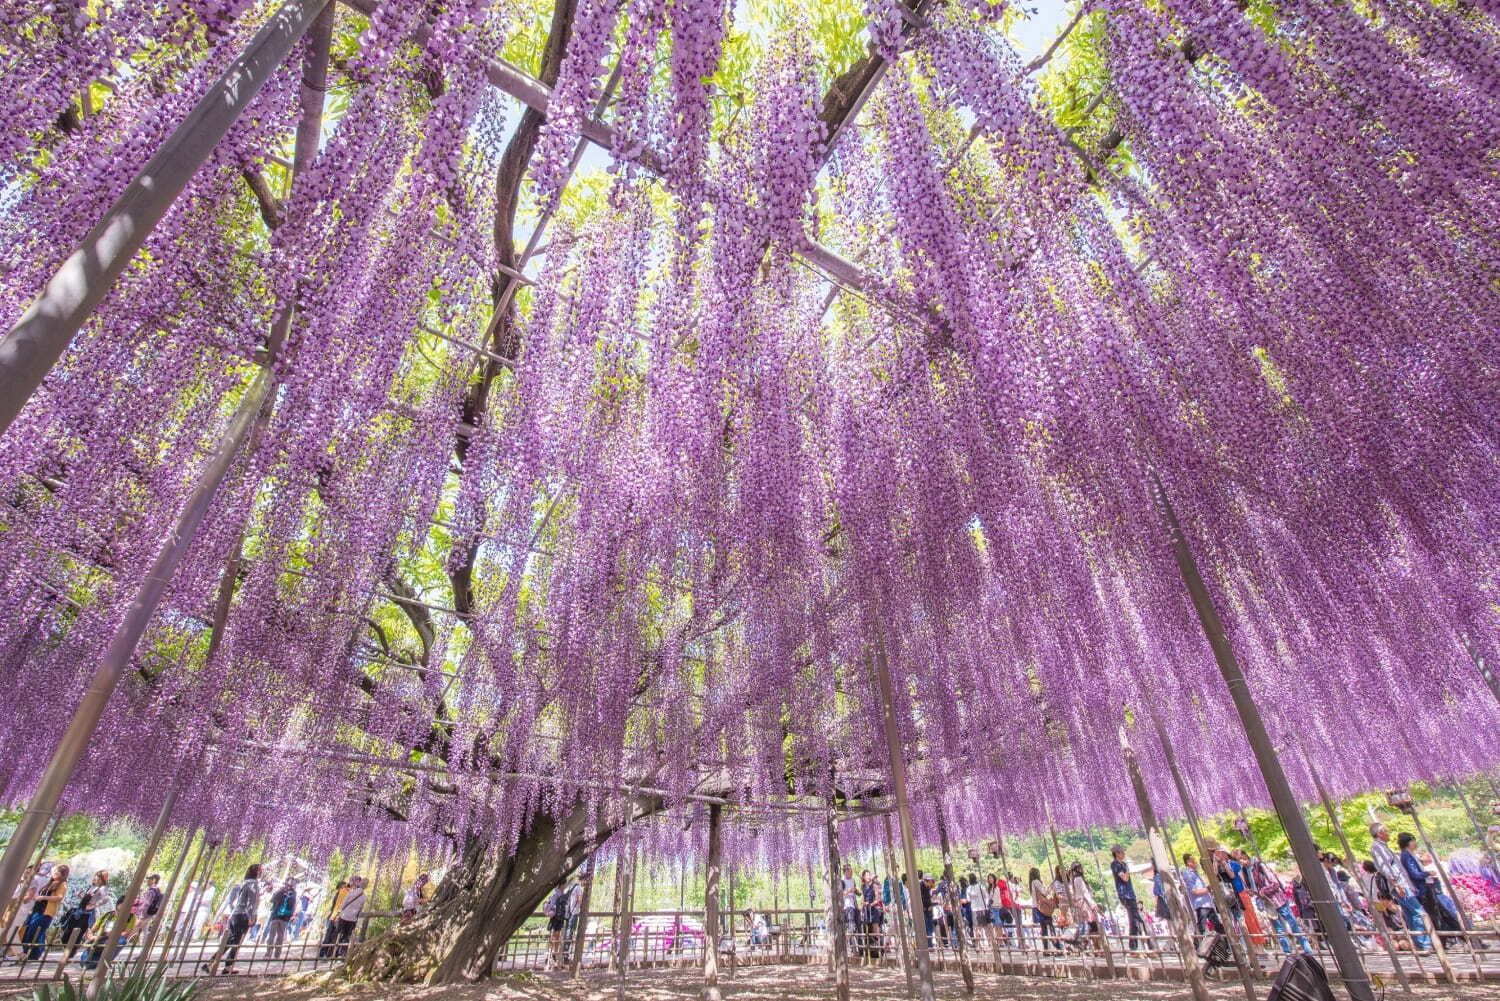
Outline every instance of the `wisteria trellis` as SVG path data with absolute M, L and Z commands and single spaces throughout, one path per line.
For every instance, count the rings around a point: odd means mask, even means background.
M 1062 124 L 1000 32 L 1004 5 L 933 5 L 906 35 L 897 3 L 869 4 L 873 45 L 893 61 L 858 120 L 827 150 L 816 52 L 794 15 L 755 55 L 744 94 L 714 89 L 733 15 L 720 0 L 580 0 L 532 170 L 537 204 L 558 214 L 516 322 L 520 347 L 477 425 L 461 411 L 476 359 L 467 348 L 487 331 L 496 270 L 493 177 L 510 122 L 482 67 L 531 14 L 514 0 L 383 3 L 372 18 L 341 9 L 337 120 L 273 220 L 245 182 L 274 176 L 297 119 L 297 56 L 262 91 L 0 445 L 0 605 L 6 798 L 21 801 L 250 374 L 277 302 L 298 303 L 269 421 L 224 488 L 69 793 L 69 804 L 148 818 L 164 783 L 185 778 L 182 809 L 232 836 L 334 845 L 370 837 L 434 847 L 471 830 L 513 839 L 532 814 L 606 787 L 648 781 L 678 795 L 708 784 L 760 805 L 822 789 L 827 773 L 880 774 L 883 753 L 867 657 L 876 630 L 889 642 L 918 799 L 945 796 L 949 829 L 962 836 L 1134 818 L 1114 732 L 1148 700 L 1161 709 L 1202 808 L 1238 808 L 1266 796 L 1146 496 L 1155 469 L 1184 517 L 1273 733 L 1305 745 L 1340 792 L 1488 767 L 1500 756 L 1497 706 L 1469 659 L 1493 646 L 1500 340 L 1500 31 L 1495 4 L 1088 2 L 1074 41 L 1101 60 L 1089 122 Z M 6 248 L 0 307 L 10 321 L 272 8 L 267 2 L 107 3 L 75 10 L 8 1 L 0 14 L 0 220 Z M 616 169 L 579 205 L 566 199 L 572 148 L 617 58 Z M 827 284 L 798 260 L 814 238 L 880 277 L 825 310 Z M 242 539 L 247 559 L 221 643 L 204 657 L 225 561 Z M 796 852 L 797 815 L 776 813 L 741 852 Z M 431 583 L 472 558 L 471 608 Z M 1159 803 L 1175 802 L 1151 739 L 1136 742 Z M 217 781 L 190 781 L 210 742 Z

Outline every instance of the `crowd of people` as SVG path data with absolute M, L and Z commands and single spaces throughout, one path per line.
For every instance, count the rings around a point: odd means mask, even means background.
M 1193 855 L 1184 855 L 1181 873 L 1199 934 L 1232 932 L 1264 947 L 1274 940 L 1282 953 L 1290 954 L 1293 943 L 1304 952 L 1314 951 L 1307 933 L 1322 934 L 1324 930 L 1313 903 L 1312 886 L 1320 881 L 1343 923 L 1364 949 L 1389 947 L 1401 951 L 1432 951 L 1434 931 L 1445 949 L 1466 942 L 1476 948 L 1486 948 L 1482 940 L 1466 934 L 1458 904 L 1445 891 L 1431 860 L 1418 853 L 1416 836 L 1402 831 L 1391 846 L 1391 833 L 1385 824 L 1371 823 L 1372 857 L 1361 861 L 1355 873 L 1347 872 L 1333 852 L 1320 852 L 1320 870 L 1312 874 L 1297 873 L 1287 881 L 1263 858 L 1210 843 L 1207 871 Z M 1159 878 L 1155 886 L 1158 914 L 1167 912 Z M 1210 878 L 1218 880 L 1222 910 L 1209 883 Z
M 306 939 L 312 929 L 321 929 L 317 958 L 342 958 L 360 921 L 369 912 L 368 881 L 357 874 L 328 888 L 319 881 L 266 877 L 258 864 L 249 866 L 221 902 L 212 883 L 192 883 L 185 888 L 172 933 L 175 942 L 218 942 L 212 953 L 205 952 L 199 969 L 210 975 L 238 973 L 240 949 L 250 942 L 264 947 L 263 957 L 274 960 L 292 956 L 290 946 Z M 4 940 L 0 952 L 6 962 L 16 964 L 59 960 L 94 968 L 114 925 L 120 901 L 109 886 L 110 874 L 100 869 L 83 885 L 77 885 L 67 864 L 46 861 L 32 868 L 3 911 Z M 149 874 L 121 927 L 120 945 L 145 942 L 168 915 L 169 907 L 159 874 Z M 410 920 L 431 895 L 430 877 L 423 873 L 403 900 L 403 919 Z
M 1206 840 L 1207 863 L 1195 853 L 1183 853 L 1177 870 L 1198 940 L 1232 934 L 1266 951 L 1315 953 L 1314 942 L 1325 932 L 1313 904 L 1312 880 L 1320 881 L 1360 948 L 1431 952 L 1434 932 L 1445 949 L 1464 943 L 1476 949 L 1486 948 L 1478 936 L 1465 931 L 1458 904 L 1445 892 L 1432 860 L 1418 852 L 1415 836 L 1404 831 L 1394 838 L 1383 823 L 1371 824 L 1373 851 L 1354 874 L 1345 870 L 1336 855 L 1322 851 L 1320 870 L 1308 876 L 1295 870 L 1285 877 L 1268 859 Z M 1098 948 L 1107 934 L 1124 950 L 1160 949 L 1169 933 L 1170 911 L 1162 875 L 1149 864 L 1132 866 L 1122 845 L 1112 847 L 1110 867 L 1097 873 L 1108 889 L 1090 882 L 1081 860 L 1064 865 L 1030 867 L 1024 881 L 1011 872 L 937 876 L 919 871 L 921 925 L 929 946 L 938 949 L 1008 944 L 1061 953 L 1075 948 Z M 888 917 L 908 907 L 905 874 L 895 879 L 844 866 L 841 879 L 841 918 L 849 936 L 851 955 L 877 961 L 896 943 Z M 765 918 L 753 909 L 746 912 L 751 947 L 766 944 Z M 1154 906 L 1145 910 L 1135 883 L 1149 880 Z

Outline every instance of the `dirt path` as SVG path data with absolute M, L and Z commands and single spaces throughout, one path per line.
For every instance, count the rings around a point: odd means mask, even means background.
M 599 974 L 574 983 L 559 975 L 518 975 L 479 985 L 427 987 L 351 985 L 339 982 L 298 983 L 294 980 L 221 980 L 206 985 L 199 998 L 203 1001 L 503 1001 L 615 1001 L 616 979 Z M 1180 983 L 1091 982 L 1010 976 L 1002 977 L 976 976 L 976 998 L 991 1001 L 1183 1001 L 1188 995 Z M 831 1001 L 833 993 L 822 967 L 792 966 L 759 966 L 742 969 L 735 980 L 722 983 L 725 1001 Z M 635 972 L 627 982 L 624 996 L 632 1001 L 697 1001 L 702 981 L 697 970 L 674 969 Z M 905 1001 L 904 983 L 898 970 L 870 971 L 857 968 L 851 970 L 854 1001 Z M 1418 1001 L 1500 1001 L 1500 983 L 1415 987 Z M 964 996 L 958 976 L 940 973 L 936 984 L 939 1001 L 956 1001 Z M 1214 1001 L 1244 999 L 1238 983 L 1225 982 L 1214 987 Z M 1386 996 L 1396 1001 L 1402 997 L 1393 984 Z

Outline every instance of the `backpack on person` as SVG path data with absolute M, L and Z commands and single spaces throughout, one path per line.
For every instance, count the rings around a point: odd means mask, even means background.
M 549 918 L 555 917 L 559 915 L 562 904 L 562 891 L 560 888 L 552 893 L 543 905 L 543 915 Z
M 296 895 L 292 890 L 282 889 L 272 896 L 270 918 L 277 919 L 290 919 L 296 910 Z
M 164 895 L 163 891 L 156 887 L 149 887 L 146 891 L 146 900 L 144 912 L 145 916 L 149 917 L 154 916 L 159 912 Z

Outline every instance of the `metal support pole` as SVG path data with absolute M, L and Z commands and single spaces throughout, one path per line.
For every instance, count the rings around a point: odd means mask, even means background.
M 266 21 L 245 50 L 207 91 L 48 282 L 32 304 L 0 342 L 0 435 L 8 428 L 199 168 L 324 8 L 330 0 L 289 0 Z M 0 877 L 8 875 L 8 869 L 0 869 Z
M 1305 874 L 1317 872 L 1320 866 L 1316 847 L 1259 711 L 1172 506 L 1157 476 L 1153 472 L 1151 489 L 1169 534 L 1175 560 L 1237 712 L 1278 815 L 1289 840 L 1298 868 Z M 1312 880 L 1308 888 L 1338 966 L 1346 990 L 1353 1001 L 1374 1001 L 1373 988 L 1351 936 L 1326 888 L 1315 890 L 1322 881 Z
M 83 756 L 112 695 L 129 664 L 181 559 L 185 556 L 269 390 L 270 374 L 261 370 L 242 399 L 226 433 L 201 475 L 193 492 L 135 594 L 131 604 L 104 653 L 85 694 L 55 750 L 0 862 L 0 886 L 16 886 L 40 835 L 53 814 L 77 764 Z
M 850 989 L 848 958 L 848 930 L 844 919 L 841 874 L 842 863 L 836 814 L 831 796 L 825 818 L 829 871 L 830 900 L 829 917 L 831 971 L 834 982 L 836 1001 L 849 1001 Z
M 1173 865 L 1167 849 L 1167 840 L 1153 807 L 1135 754 L 1123 723 L 1118 730 L 1122 752 L 1150 847 L 1153 865 L 1161 880 L 1169 915 L 1169 922 L 1184 968 L 1185 978 L 1195 1001 L 1210 1001 L 1203 967 L 1195 948 L 1192 935 L 1193 919 L 1181 882 L 1181 877 Z
M 883 728 L 888 751 L 891 778 L 895 793 L 905 866 L 909 908 L 914 917 L 922 899 L 907 786 L 903 747 L 895 714 L 892 685 L 883 636 L 877 632 L 875 639 L 876 686 L 882 705 Z M 936 1001 L 926 935 L 924 914 L 922 921 L 913 920 L 918 980 L 918 1001 Z
M 955 925 L 951 936 L 956 943 L 961 975 L 963 980 L 966 998 L 974 995 L 974 976 L 965 941 L 966 928 L 962 916 L 962 894 L 958 900 L 951 900 Z M 951 846 L 940 798 L 934 804 L 942 856 L 944 877 L 948 887 L 948 891 L 951 896 L 957 883 L 951 853 Z

